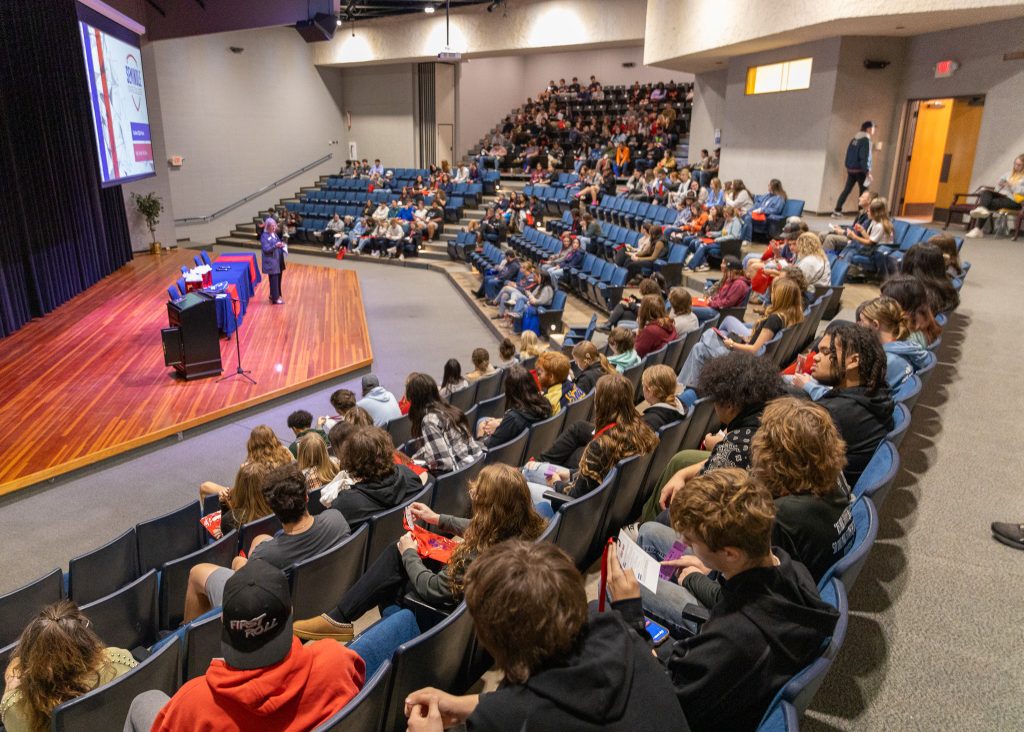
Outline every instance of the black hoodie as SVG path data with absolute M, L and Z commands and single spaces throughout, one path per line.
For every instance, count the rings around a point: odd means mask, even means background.
M 686 721 L 672 693 L 672 686 L 663 669 L 652 655 L 647 642 L 628 628 L 617 612 L 592 613 L 575 647 L 568 656 L 537 671 L 523 685 L 503 684 L 494 692 L 481 695 L 477 708 L 467 720 L 468 732 L 632 732 L 639 730 L 646 732 L 687 732 Z
M 817 402 L 829 411 L 842 437 L 847 445 L 847 465 L 843 473 L 851 487 L 855 486 L 879 444 L 893 428 L 893 412 L 894 406 L 888 386 L 884 385 L 873 394 L 868 394 L 866 388 L 861 386 L 845 389 L 833 388 Z
M 804 566 L 791 560 L 783 550 L 774 547 L 773 552 L 781 563 L 777 567 L 750 569 L 721 582 L 716 601 L 711 605 L 709 618 L 696 636 L 677 642 L 666 662 L 680 704 L 693 731 L 698 732 L 716 730 L 755 730 L 778 690 L 793 676 L 820 655 L 824 641 L 830 637 L 838 619 L 838 612 L 819 597 L 815 584 Z M 636 599 L 613 603 L 638 633 L 643 631 L 642 603 Z M 690 589 L 690 579 L 703 580 L 702 585 L 716 584 L 702 575 L 691 574 L 686 579 L 685 588 Z M 696 587 L 698 597 L 709 594 Z
M 353 529 L 357 527 L 371 516 L 399 505 L 409 499 L 424 487 L 419 477 L 404 465 L 397 465 L 392 473 L 380 481 L 354 483 L 349 490 L 341 490 L 331 507 L 341 512 Z

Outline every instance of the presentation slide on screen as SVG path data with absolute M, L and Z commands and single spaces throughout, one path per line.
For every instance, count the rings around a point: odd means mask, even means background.
M 141 53 L 138 47 L 122 41 L 84 22 L 80 22 L 85 61 L 89 82 L 92 111 L 103 185 L 112 185 L 126 180 L 155 174 L 152 143 L 141 62 Z

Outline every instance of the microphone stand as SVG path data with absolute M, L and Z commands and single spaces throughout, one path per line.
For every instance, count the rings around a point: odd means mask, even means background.
M 228 296 L 232 303 L 231 312 L 234 325 L 234 339 L 236 343 L 237 363 L 236 373 L 228 374 L 216 380 L 218 382 L 233 378 L 236 376 L 241 376 L 255 386 L 257 383 L 250 375 L 252 370 L 244 370 L 242 366 L 237 317 L 235 306 L 237 304 L 240 310 L 240 300 L 235 298 L 228 294 Z

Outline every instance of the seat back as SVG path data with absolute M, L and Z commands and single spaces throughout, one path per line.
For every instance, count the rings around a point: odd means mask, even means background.
M 602 520 L 612 496 L 613 486 L 618 476 L 618 470 L 613 468 L 605 477 L 599 486 L 588 494 L 563 505 L 559 510 L 561 520 L 555 543 L 569 555 L 581 571 L 587 567 L 593 557 L 592 550 L 597 542 Z
M 132 528 L 99 548 L 70 560 L 68 593 L 70 598 L 80 606 L 105 596 L 138 578 L 139 572 L 136 530 Z
M 531 459 L 539 459 L 540 454 L 552 445 L 563 428 L 567 410 L 563 409 L 556 414 L 544 420 L 535 423 L 530 427 L 529 434 L 524 450 L 524 455 L 521 462 Z
M 583 420 L 585 421 L 590 419 L 595 399 L 595 391 L 593 390 L 577 401 L 570 403 L 565 409 L 565 420 L 564 427 L 568 427 L 577 422 Z
M 897 403 L 894 409 L 893 416 L 894 426 L 892 430 L 887 434 L 885 439 L 893 444 L 898 449 L 910 425 L 911 417 L 909 408 L 905 404 Z
M 477 401 L 476 396 L 479 382 L 474 380 L 466 387 L 449 395 L 448 399 L 448 403 L 464 412 L 468 411 Z
M 223 626 L 222 613 L 212 611 L 185 626 L 182 640 L 184 660 L 183 667 L 183 683 L 205 674 L 213 658 L 222 657 L 221 641 Z
M 599 538 L 603 541 L 607 537 L 617 535 L 620 528 L 633 518 L 632 512 L 639 501 L 639 497 L 644 491 L 647 472 L 654 452 L 645 454 L 632 456 L 619 461 L 618 466 L 618 478 L 612 489 L 612 496 L 605 513 Z
M 396 542 L 405 531 L 403 527 L 403 519 L 405 508 L 414 502 L 430 503 L 430 494 L 433 489 L 433 483 L 425 487 L 411 498 L 400 505 L 375 515 L 368 522 L 369 533 L 366 560 L 366 566 L 370 565 L 388 546 Z
M 494 418 L 501 418 L 505 410 L 505 396 L 503 393 L 483 401 L 478 401 L 477 407 L 477 420 L 487 417 Z
M 391 680 L 391 662 L 384 662 L 364 684 L 361 690 L 339 711 L 314 729 L 314 732 L 377 732 L 380 728 L 387 708 L 389 687 Z
M 829 581 L 833 578 L 840 580 L 846 588 L 852 588 L 869 555 L 878 534 L 879 522 L 878 512 L 872 500 L 865 495 L 856 500 L 851 509 L 856 532 L 854 540 L 843 557 L 837 561 L 819 582 L 819 588 L 823 590 Z
M 365 563 L 369 532 L 368 526 L 364 524 L 334 547 L 290 567 L 288 571 L 293 607 L 293 617 L 300 618 L 313 617 L 333 607 L 337 599 L 343 596 L 362 574 Z
M 782 699 L 790 703 L 801 713 L 806 710 L 829 670 L 845 639 L 849 618 L 849 611 L 846 591 L 843 583 L 834 578 L 821 592 L 821 599 L 834 606 L 840 614 L 832 635 L 823 651 L 822 655 L 790 679 L 781 690 Z
M 151 570 L 143 576 L 121 589 L 95 601 L 81 606 L 81 610 L 90 620 L 93 629 L 106 645 L 129 649 L 141 646 L 147 647 L 156 642 L 158 632 L 157 571 Z
M 904 404 L 911 412 L 920 395 L 922 388 L 922 383 L 917 373 L 906 380 L 893 395 L 893 401 Z
M 631 382 L 635 393 L 639 387 L 641 382 L 643 371 L 645 367 L 643 361 L 642 361 L 626 369 L 621 374 Z
M 703 326 L 687 334 L 683 340 L 683 344 L 678 353 L 674 363 L 670 362 L 666 358 L 666 365 L 670 366 L 678 373 L 682 367 L 693 348 L 699 341 L 705 329 Z M 717 319 L 713 319 L 706 322 L 706 326 L 710 327 Z
M 135 528 L 137 539 L 138 563 L 141 572 L 158 568 L 168 561 L 195 551 L 201 548 L 204 537 L 207 533 L 199 522 L 201 505 L 198 501 L 193 501 L 185 506 L 156 518 L 137 524 Z
M 388 422 L 386 429 L 391 436 L 394 445 L 400 445 L 408 441 L 411 437 L 411 424 L 409 415 L 405 414 L 401 416 L 393 419 Z
M 680 444 L 680 450 L 689 450 L 698 449 L 708 431 L 711 421 L 716 419 L 713 400 L 709 398 L 703 398 L 695 402 L 689 413 L 689 422 Z
M 238 532 L 232 531 L 213 543 L 193 553 L 166 563 L 161 567 L 158 603 L 159 609 L 159 624 L 161 629 L 170 630 L 177 628 L 181 624 L 183 617 L 184 600 L 190 571 L 193 566 L 200 563 L 211 563 L 228 568 L 233 558 L 237 555 Z
M 392 674 L 384 725 L 382 729 L 386 732 L 401 732 L 406 729 L 407 721 L 404 710 L 405 699 L 411 693 L 427 686 L 458 694 L 464 689 L 459 688 L 464 662 L 469 653 L 473 637 L 473 627 L 472 620 L 463 602 L 446 618 L 416 638 L 398 647 L 392 658 Z
M 62 599 L 64 594 L 63 572 L 58 568 L 27 584 L 0 597 L 0 649 L 16 642 L 25 626 L 37 615 L 40 609 Z
M 485 458 L 485 465 L 489 465 L 497 463 L 503 463 L 514 466 L 518 466 L 522 464 L 523 458 L 530 432 L 529 429 L 524 429 L 518 436 L 501 445 L 496 446 L 487 451 Z
M 893 444 L 884 440 L 878 447 L 853 488 L 854 495 L 858 497 L 865 496 L 870 497 L 876 506 L 881 506 L 900 468 L 900 459 L 898 451 Z
M 122 728 L 132 702 L 137 695 L 149 690 L 159 690 L 171 696 L 179 685 L 181 646 L 176 638 L 160 648 L 129 672 L 94 690 L 57 706 L 52 713 L 50 729 L 54 732 L 79 732 L 83 730 L 110 730 Z
M 470 517 L 472 513 L 472 502 L 468 493 L 468 486 L 479 474 L 485 463 L 485 457 L 481 456 L 476 461 L 461 469 L 437 477 L 434 490 L 432 508 L 439 513 L 462 517 Z
M 686 417 L 664 425 L 658 430 L 659 442 L 652 456 L 645 481 L 646 485 L 641 491 L 636 504 L 631 515 L 637 515 L 656 486 L 662 473 L 673 456 L 680 451 L 683 438 L 689 426 L 691 416 L 689 413 Z
M 273 536 L 276 532 L 282 528 L 281 522 L 276 515 L 272 514 L 250 522 L 243 525 L 239 528 L 238 545 L 239 551 L 248 555 L 251 550 L 252 541 L 258 536 L 263 534 Z
M 500 370 L 493 374 L 482 378 L 477 381 L 477 391 L 475 397 L 476 402 L 479 403 L 493 398 L 500 393 L 502 384 L 505 376 L 505 372 Z
M 545 541 L 550 542 L 556 542 L 558 533 L 561 523 L 561 513 L 556 513 L 550 519 L 545 529 L 536 541 L 541 542 Z

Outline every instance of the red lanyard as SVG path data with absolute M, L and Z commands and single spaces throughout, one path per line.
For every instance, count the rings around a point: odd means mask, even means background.
M 615 422 L 613 422 L 603 427 L 594 434 L 594 439 L 595 439 L 618 424 Z

